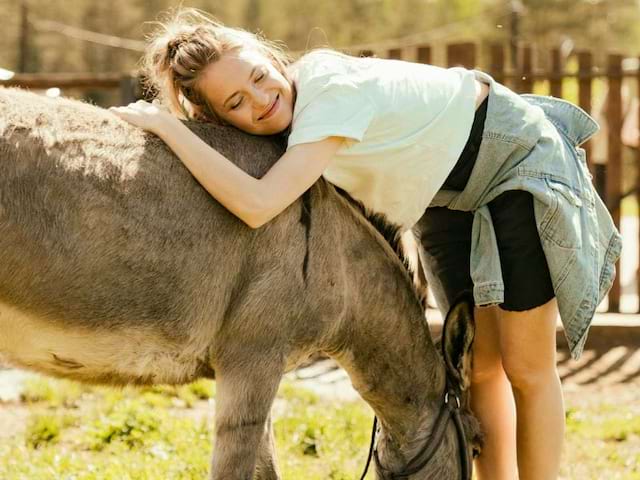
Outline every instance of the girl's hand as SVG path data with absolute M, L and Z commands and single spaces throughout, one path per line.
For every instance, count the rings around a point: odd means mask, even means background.
M 126 106 L 116 107 L 110 107 L 109 110 L 124 120 L 133 125 L 141 128 L 157 135 L 171 123 L 177 120 L 169 111 L 165 109 L 155 99 L 152 104 L 143 100 L 139 100 Z

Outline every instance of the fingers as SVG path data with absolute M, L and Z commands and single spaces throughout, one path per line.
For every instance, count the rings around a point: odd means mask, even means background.
M 161 128 L 173 119 L 170 113 L 159 105 L 147 102 L 143 100 L 138 100 L 137 102 L 131 103 L 126 106 L 109 107 L 109 111 L 121 119 L 133 125 L 153 133 L 157 132 Z
M 110 106 L 109 111 L 117 116 L 122 119 L 126 120 L 130 119 L 133 112 L 126 107 L 111 107 Z
M 170 109 L 165 105 L 157 98 L 155 98 L 151 103 L 152 106 L 163 112 L 170 113 Z
M 151 103 L 141 99 L 129 104 L 125 106 L 118 106 L 109 108 L 110 110 L 123 109 L 129 109 L 139 111 L 144 111 L 166 110 L 166 109 L 156 97 Z
M 135 111 L 143 111 L 153 106 L 152 104 L 147 102 L 143 100 L 139 100 L 124 106 L 109 107 L 110 110 L 122 110 L 127 109 Z

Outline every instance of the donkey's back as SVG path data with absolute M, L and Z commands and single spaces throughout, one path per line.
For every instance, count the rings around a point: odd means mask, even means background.
M 300 203 L 294 205 L 271 225 L 258 231 L 249 229 L 212 199 L 159 139 L 130 126 L 104 110 L 77 101 L 48 99 L 18 90 L 0 89 L 0 353 L 14 364 L 59 376 L 100 383 L 179 383 L 214 374 L 212 367 L 225 331 L 238 333 L 224 322 L 239 322 L 263 309 L 274 317 L 284 295 L 294 295 L 302 277 L 290 273 L 299 269 L 305 254 L 305 228 L 299 224 Z M 253 137 L 229 128 L 193 124 L 194 131 L 246 171 L 260 177 L 281 154 L 284 146 L 274 138 Z M 242 332 L 249 344 L 252 332 Z

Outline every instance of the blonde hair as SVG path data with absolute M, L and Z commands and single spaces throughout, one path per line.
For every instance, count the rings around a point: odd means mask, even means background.
M 192 8 L 179 8 L 174 12 L 168 11 L 169 20 L 157 22 L 158 28 L 147 37 L 148 47 L 142 60 L 146 87 L 150 90 L 156 92 L 159 99 L 172 113 L 182 118 L 212 121 L 220 121 L 199 89 L 198 83 L 204 70 L 227 52 L 247 47 L 255 49 L 271 60 L 276 68 L 288 79 L 287 67 L 292 61 L 280 43 L 267 40 L 260 35 L 237 28 L 226 27 L 220 22 L 202 11 Z

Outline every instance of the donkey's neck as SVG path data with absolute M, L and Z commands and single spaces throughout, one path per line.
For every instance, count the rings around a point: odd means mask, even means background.
M 405 456 L 412 447 L 420 430 L 428 428 L 440 404 L 445 381 L 444 365 L 436 350 L 425 319 L 423 310 L 409 276 L 401 262 L 383 245 L 369 234 L 368 241 L 353 235 L 351 249 L 345 253 L 352 259 L 356 256 L 353 249 L 358 248 L 357 259 L 346 265 L 349 312 L 339 335 L 342 343 L 339 350 L 331 354 L 348 373 L 355 388 L 373 409 L 382 424 L 388 452 L 396 450 L 394 457 Z

